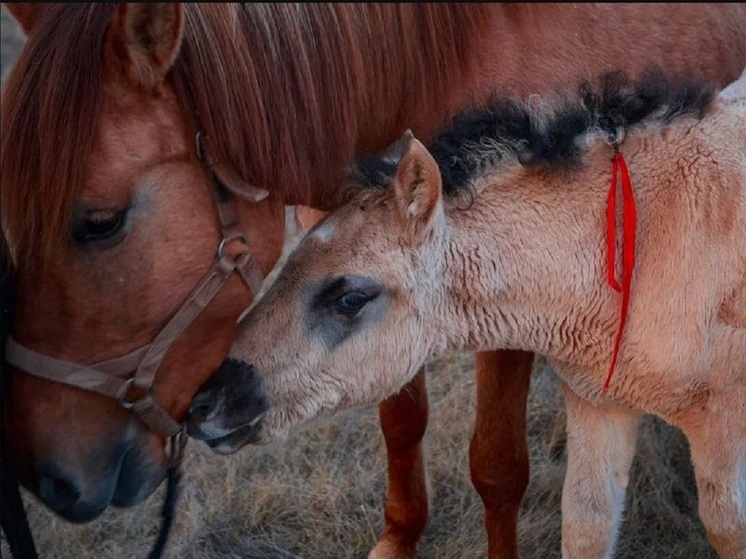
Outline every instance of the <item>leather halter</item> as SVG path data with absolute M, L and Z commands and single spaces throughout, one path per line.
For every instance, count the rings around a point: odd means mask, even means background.
M 177 450 L 174 438 L 182 432 L 182 425 L 177 421 L 153 399 L 151 392 L 157 370 L 171 346 L 209 303 L 235 271 L 244 281 L 253 295 L 257 296 L 264 279 L 260 269 L 249 252 L 247 236 L 240 230 L 237 210 L 231 194 L 213 170 L 214 163 L 206 161 L 199 132 L 196 136 L 197 156 L 206 166 L 210 183 L 214 193 L 222 238 L 218 244 L 216 260 L 181 306 L 152 342 L 123 356 L 89 365 L 83 365 L 54 358 L 29 349 L 10 337 L 7 342 L 5 356 L 8 363 L 34 376 L 94 392 L 117 400 L 122 407 L 129 410 L 151 430 L 172 442 L 173 450 Z M 240 250 L 234 258 L 224 253 L 228 244 L 240 244 Z M 187 441 L 182 435 L 180 447 Z M 255 195 L 257 202 L 263 195 Z

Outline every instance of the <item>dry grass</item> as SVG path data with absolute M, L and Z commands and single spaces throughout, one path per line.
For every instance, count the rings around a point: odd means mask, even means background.
M 386 471 L 384 446 L 375 408 L 351 411 L 330 420 L 305 426 L 281 445 L 247 449 L 228 457 L 217 456 L 193 440 L 188 446 L 181 500 L 166 557 L 190 559 L 364 558 L 382 529 Z M 428 364 L 431 407 L 426 454 L 430 477 L 431 515 L 420 549 L 422 557 L 435 559 L 478 558 L 486 555 L 481 502 L 469 482 L 467 450 L 473 424 L 474 402 L 473 355 L 455 354 Z M 696 513 L 696 494 L 686 441 L 680 432 L 651 417 L 642 424 L 616 559 L 705 559 L 714 557 Z M 564 410 L 556 374 L 537 358 L 530 401 L 531 480 L 522 508 L 519 537 L 522 555 L 527 559 L 560 558 L 560 495 L 566 460 L 563 447 Z M 25 494 L 31 525 L 42 558 L 116 559 L 145 557 L 156 537 L 163 494 L 162 487 L 146 502 L 130 510 L 109 510 L 99 520 L 87 525 L 71 525 L 55 516 Z M 2 75 L 21 44 L 16 29 L 2 8 Z M 10 556 L 3 540 L 2 556 Z
M 375 408 L 351 411 L 331 420 L 305 426 L 282 445 L 247 449 L 228 457 L 215 456 L 193 440 L 188 447 L 182 497 L 167 557 L 195 559 L 313 559 L 364 558 L 382 528 L 383 499 L 385 492 L 385 453 Z M 431 517 L 421 545 L 421 556 L 434 559 L 480 558 L 486 555 L 481 502 L 469 482 L 467 452 L 473 418 L 474 387 L 472 355 L 458 354 L 431 363 L 428 368 L 431 399 L 431 421 L 426 441 L 431 490 Z M 703 559 L 713 557 L 696 514 L 696 496 L 685 441 L 678 432 L 653 419 L 643 424 L 617 559 Z M 560 558 L 560 494 L 566 460 L 561 445 L 564 415 L 556 375 L 538 359 L 530 399 L 531 482 L 522 510 L 519 536 L 523 558 Z M 101 519 L 83 527 L 66 523 L 33 502 L 28 503 L 32 527 L 43 558 L 144 558 L 155 539 L 163 488 L 145 503 L 131 510 L 108 510 Z

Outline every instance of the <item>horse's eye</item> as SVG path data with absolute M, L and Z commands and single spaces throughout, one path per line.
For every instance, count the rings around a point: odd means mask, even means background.
M 337 300 L 337 304 L 340 309 L 348 313 L 352 313 L 360 310 L 370 301 L 375 298 L 376 294 L 369 294 L 351 291 L 344 294 Z
M 91 210 L 83 212 L 75 219 L 73 230 L 73 237 L 76 242 L 82 244 L 114 239 L 122 230 L 126 221 L 127 210 L 103 209 L 105 210 Z

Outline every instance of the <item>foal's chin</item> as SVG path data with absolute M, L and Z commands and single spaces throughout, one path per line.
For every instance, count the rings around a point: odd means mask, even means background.
M 237 428 L 227 433 L 223 431 L 218 434 L 212 429 L 201 429 L 201 426 L 194 426 L 188 431 L 191 437 L 202 441 L 214 452 L 221 455 L 233 454 L 246 446 L 258 446 L 281 442 L 287 439 L 292 426 L 278 426 L 272 421 L 273 417 L 271 412 L 254 419 L 251 423 Z
M 227 435 L 213 439 L 205 439 L 204 441 L 211 450 L 216 453 L 222 455 L 228 455 L 236 452 L 245 446 L 250 445 L 263 444 L 265 441 L 249 426 L 247 426 Z

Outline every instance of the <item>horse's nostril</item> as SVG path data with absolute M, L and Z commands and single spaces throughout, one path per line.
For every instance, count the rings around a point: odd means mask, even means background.
M 53 467 L 49 467 L 39 477 L 38 493 L 40 498 L 52 509 L 59 512 L 72 506 L 77 503 L 82 494 L 81 488 L 70 478 Z

